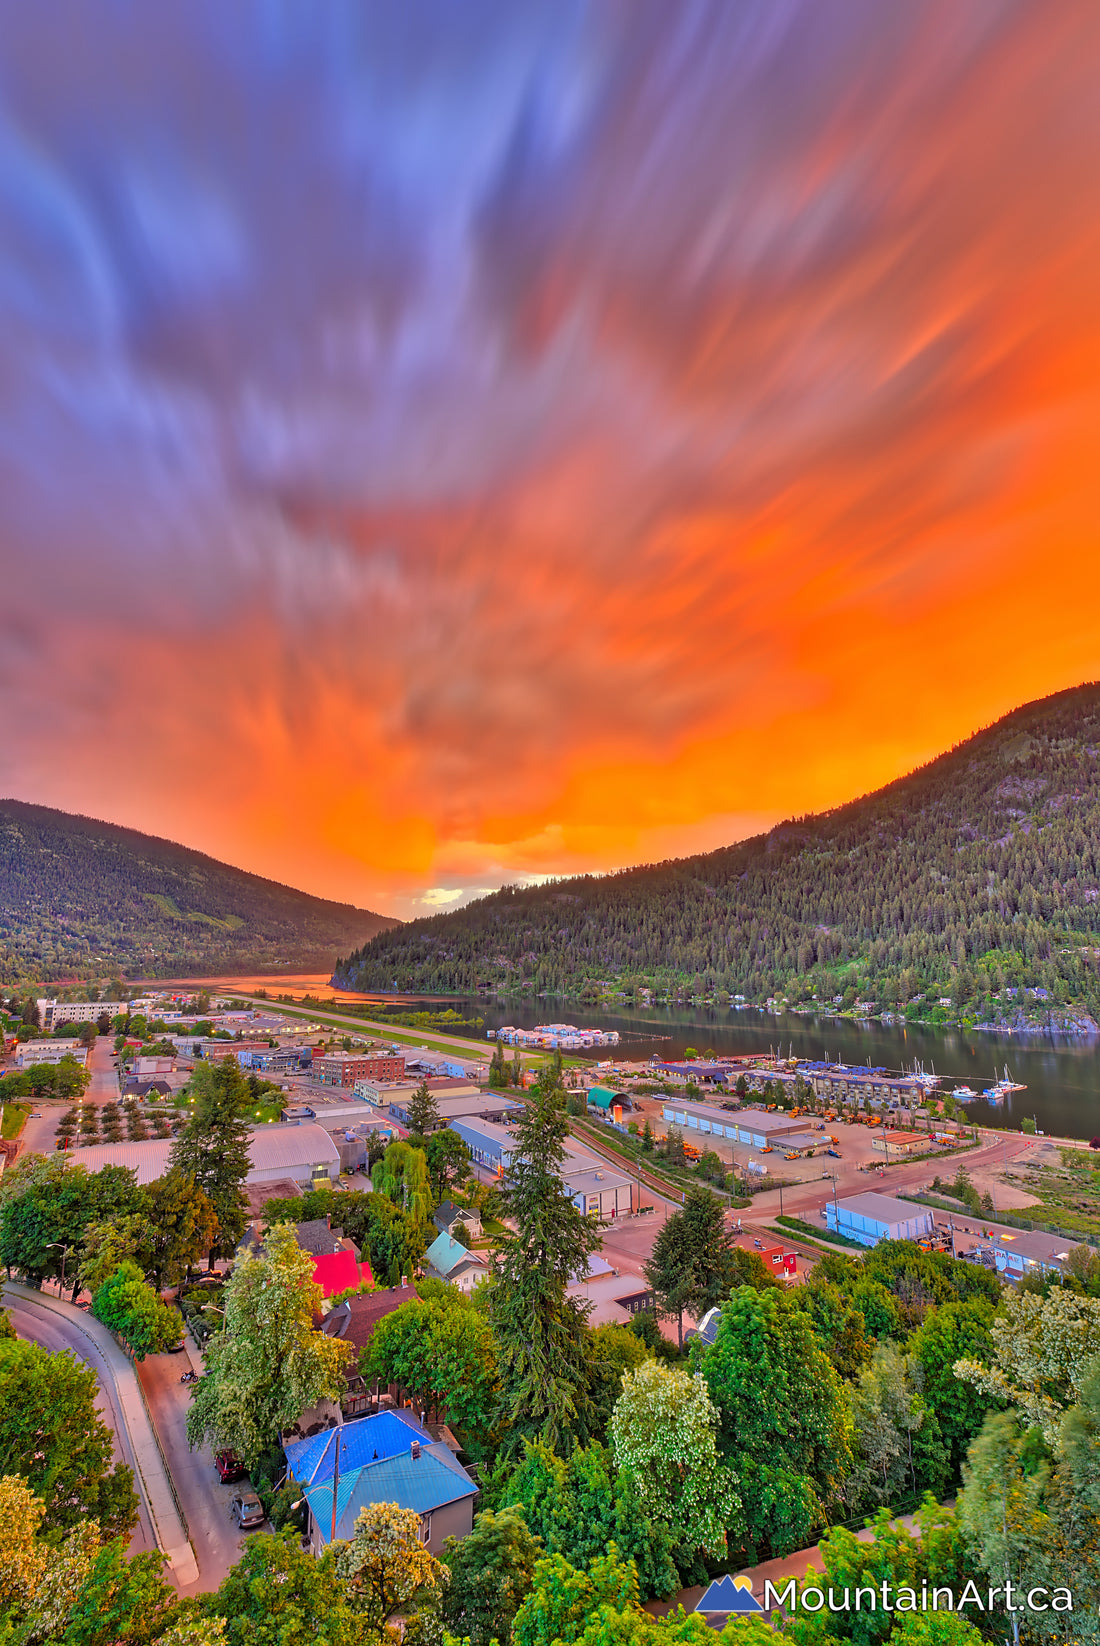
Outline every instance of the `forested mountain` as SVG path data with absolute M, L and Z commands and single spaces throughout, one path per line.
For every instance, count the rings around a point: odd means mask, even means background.
M 1100 1005 L 1100 685 L 1087 685 L 1026 705 L 904 779 L 831 812 L 783 823 L 767 833 L 729 848 L 602 877 L 586 876 L 527 889 L 507 888 L 457 911 L 411 922 L 370 941 L 338 966 L 334 980 L 346 986 L 465 992 L 487 986 L 584 996 L 608 986 L 632 994 L 642 986 L 697 995 L 743 994 L 751 1000 L 861 998 L 885 1007 L 950 996 L 959 1015 L 1000 1018 L 1073 1004 L 1096 1013 Z
M 374 913 L 316 897 L 256 876 L 174 843 L 117 826 L 14 800 L 0 801 L 0 982 L 24 978 L 103 977 L 119 971 L 133 976 L 208 975 L 223 971 L 280 968 L 328 969 L 341 951 L 397 923 Z

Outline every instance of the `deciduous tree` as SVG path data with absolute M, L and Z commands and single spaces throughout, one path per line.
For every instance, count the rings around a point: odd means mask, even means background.
M 510 1507 L 495 1514 L 489 1510 L 477 1515 L 472 1532 L 463 1539 L 447 1538 L 442 1558 L 450 1577 L 442 1589 L 442 1617 L 450 1634 L 469 1641 L 471 1646 L 486 1646 L 510 1640 L 514 1616 L 531 1588 L 540 1549 L 539 1539 L 530 1532 L 521 1509 Z
M 249 1538 L 242 1555 L 208 1603 L 212 1612 L 226 1620 L 225 1639 L 229 1646 L 360 1646 L 360 1626 L 336 1573 L 335 1552 L 327 1549 L 318 1560 L 302 1549 L 298 1534 L 288 1530 L 280 1535 L 256 1534 Z
M 494 1412 L 498 1387 L 496 1346 L 491 1326 L 483 1313 L 453 1288 L 443 1295 L 429 1300 L 413 1299 L 379 1321 L 363 1357 L 364 1375 L 399 1384 L 416 1396 L 422 1407 L 443 1405 L 451 1422 L 477 1430 L 486 1427 Z
M 143 1360 L 148 1353 L 160 1353 L 177 1346 L 182 1338 L 182 1322 L 178 1313 L 164 1304 L 157 1294 L 145 1281 L 140 1268 L 130 1260 L 124 1260 L 96 1291 L 92 1303 L 92 1313 L 129 1346 L 136 1360 Z
M 611 1449 L 618 1469 L 628 1475 L 644 1511 L 651 1520 L 667 1529 L 673 1558 L 684 1575 L 700 1554 L 719 1560 L 727 1553 L 727 1538 L 737 1542 L 742 1527 L 742 1508 L 736 1472 L 720 1458 L 717 1443 L 719 1417 L 702 1376 L 649 1360 L 624 1380 L 623 1390 L 613 1412 L 610 1430 Z
M 345 1387 L 344 1372 L 351 1346 L 313 1330 L 313 1316 L 321 1302 L 321 1289 L 312 1280 L 313 1260 L 298 1247 L 293 1228 L 278 1224 L 269 1230 L 260 1256 L 239 1256 L 224 1290 L 224 1330 L 214 1334 L 205 1350 L 206 1372 L 195 1387 L 187 1424 L 189 1444 L 196 1446 L 207 1440 L 234 1450 L 246 1461 L 253 1460 L 307 1409 L 323 1398 L 339 1399 Z
M 137 1522 L 137 1506 L 130 1469 L 123 1465 L 113 1466 L 113 1436 L 96 1411 L 98 1388 L 95 1374 L 68 1351 L 51 1353 L 37 1345 L 16 1339 L 0 1341 L 0 1474 L 18 1474 L 45 1503 L 44 1530 L 64 1530 L 93 1518 L 111 1535 L 126 1536 Z
M 400 1639 L 390 1623 L 391 1616 L 426 1591 L 439 1591 L 446 1579 L 441 1563 L 429 1553 L 421 1540 L 419 1515 L 392 1503 L 375 1503 L 362 1508 L 356 1520 L 352 1539 L 336 1552 L 335 1568 L 361 1629 L 360 1639 L 375 1643 Z
M 1024 1291 L 1010 1289 L 991 1325 L 992 1353 L 987 1364 L 964 1356 L 955 1364 L 956 1375 L 985 1394 L 1018 1406 L 1028 1423 L 1039 1425 L 1049 1443 L 1055 1439 L 1064 1409 L 1077 1401 L 1094 1357 L 1100 1352 L 1100 1299 L 1078 1296 L 1059 1287 L 1044 1297 Z

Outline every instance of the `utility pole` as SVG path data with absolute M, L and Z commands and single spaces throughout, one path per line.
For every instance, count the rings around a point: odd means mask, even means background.
M 331 1525 L 330 1546 L 336 1541 L 337 1514 L 339 1475 L 339 1426 L 334 1430 L 335 1442 L 335 1449 L 333 1483 L 333 1499 Z

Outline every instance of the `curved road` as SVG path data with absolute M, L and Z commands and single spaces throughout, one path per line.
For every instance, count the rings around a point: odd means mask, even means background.
M 95 1372 L 98 1382 L 96 1406 L 106 1424 L 113 1431 L 115 1460 L 129 1466 L 135 1475 L 135 1486 L 139 1486 L 133 1450 L 117 1398 L 114 1381 L 94 1344 L 65 1321 L 27 1304 L 8 1291 L 3 1301 L 18 1336 L 54 1352 L 71 1350 Z M 131 1554 L 155 1550 L 157 1546 L 145 1501 L 139 1489 L 139 1518 L 129 1546 Z
M 170 1578 L 183 1590 L 192 1590 L 200 1584 L 200 1572 L 154 1429 L 151 1413 L 133 1366 L 106 1329 L 78 1309 L 49 1295 L 7 1280 L 3 1287 L 3 1302 L 19 1335 L 53 1351 L 70 1349 L 96 1372 L 104 1414 L 114 1431 L 119 1459 L 132 1467 L 140 1508 L 139 1531 L 145 1548 L 159 1547 L 167 1558 Z

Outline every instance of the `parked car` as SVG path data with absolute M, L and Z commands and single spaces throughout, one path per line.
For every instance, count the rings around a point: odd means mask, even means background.
M 251 1492 L 235 1496 L 232 1500 L 231 1511 L 238 1525 L 244 1530 L 262 1525 L 266 1517 L 262 1504 L 256 1495 Z
M 246 1473 L 243 1463 L 232 1450 L 224 1449 L 215 1454 L 215 1465 L 223 1483 L 231 1483 L 242 1479 Z

